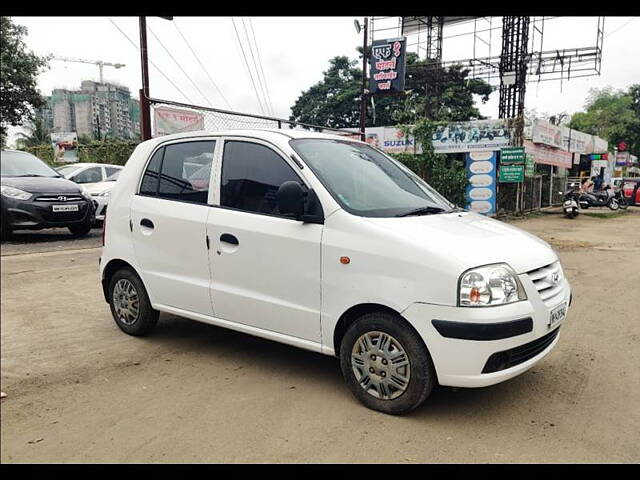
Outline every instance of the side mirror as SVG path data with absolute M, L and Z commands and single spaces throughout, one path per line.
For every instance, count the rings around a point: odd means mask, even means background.
M 295 181 L 286 181 L 280 185 L 276 195 L 279 213 L 286 215 L 293 215 L 298 220 L 304 213 L 304 201 L 305 193 L 299 183 Z

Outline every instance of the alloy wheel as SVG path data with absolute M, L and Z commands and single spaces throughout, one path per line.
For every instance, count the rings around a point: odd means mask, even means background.
M 127 279 L 121 278 L 123 279 L 118 280 L 113 289 L 112 300 L 115 311 L 118 318 L 123 324 L 132 325 L 137 321 L 140 312 L 139 297 L 134 285 Z
M 386 400 L 393 400 L 403 394 L 409 385 L 410 377 L 410 365 L 409 358 L 404 348 L 397 339 L 383 332 L 377 331 L 370 331 L 360 336 L 355 343 L 351 353 L 351 366 L 356 379 L 360 386 L 369 394 L 379 399 Z

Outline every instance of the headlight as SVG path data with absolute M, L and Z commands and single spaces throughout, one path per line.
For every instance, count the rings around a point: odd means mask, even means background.
M 0 189 L 2 195 L 8 198 L 20 200 L 27 200 L 32 197 L 32 194 L 28 192 L 12 187 L 2 185 Z
M 472 269 L 463 273 L 459 280 L 459 297 L 458 306 L 475 307 L 501 305 L 516 302 L 527 298 L 523 288 L 515 272 L 506 264 L 494 264 Z
M 80 187 L 80 191 L 83 197 L 88 200 L 91 201 L 91 195 L 87 189 L 85 187 L 81 186 Z
M 111 192 L 109 191 L 107 191 L 102 193 L 98 196 L 105 197 L 109 197 Z

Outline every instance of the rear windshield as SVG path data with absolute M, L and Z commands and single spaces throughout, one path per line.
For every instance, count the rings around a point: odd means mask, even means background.
M 22 152 L 2 151 L 0 165 L 0 175 L 6 177 L 58 177 L 60 176 L 54 169 L 50 167 L 41 160 L 35 156 L 26 152 Z

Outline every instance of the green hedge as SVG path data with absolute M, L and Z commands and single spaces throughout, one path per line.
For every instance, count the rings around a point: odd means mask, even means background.
M 138 143 L 139 142 L 97 142 L 95 143 L 78 145 L 78 162 L 101 163 L 120 165 L 125 165 Z M 23 150 L 31 153 L 46 162 L 52 165 L 59 165 L 54 163 L 54 151 L 51 145 L 46 144 L 23 148 Z
M 446 155 L 410 154 L 412 153 L 399 153 L 390 155 L 401 162 L 433 187 L 437 191 L 453 203 L 460 206 L 464 206 L 465 202 L 465 190 L 467 183 L 467 177 L 465 169 L 461 162 L 448 160 Z

